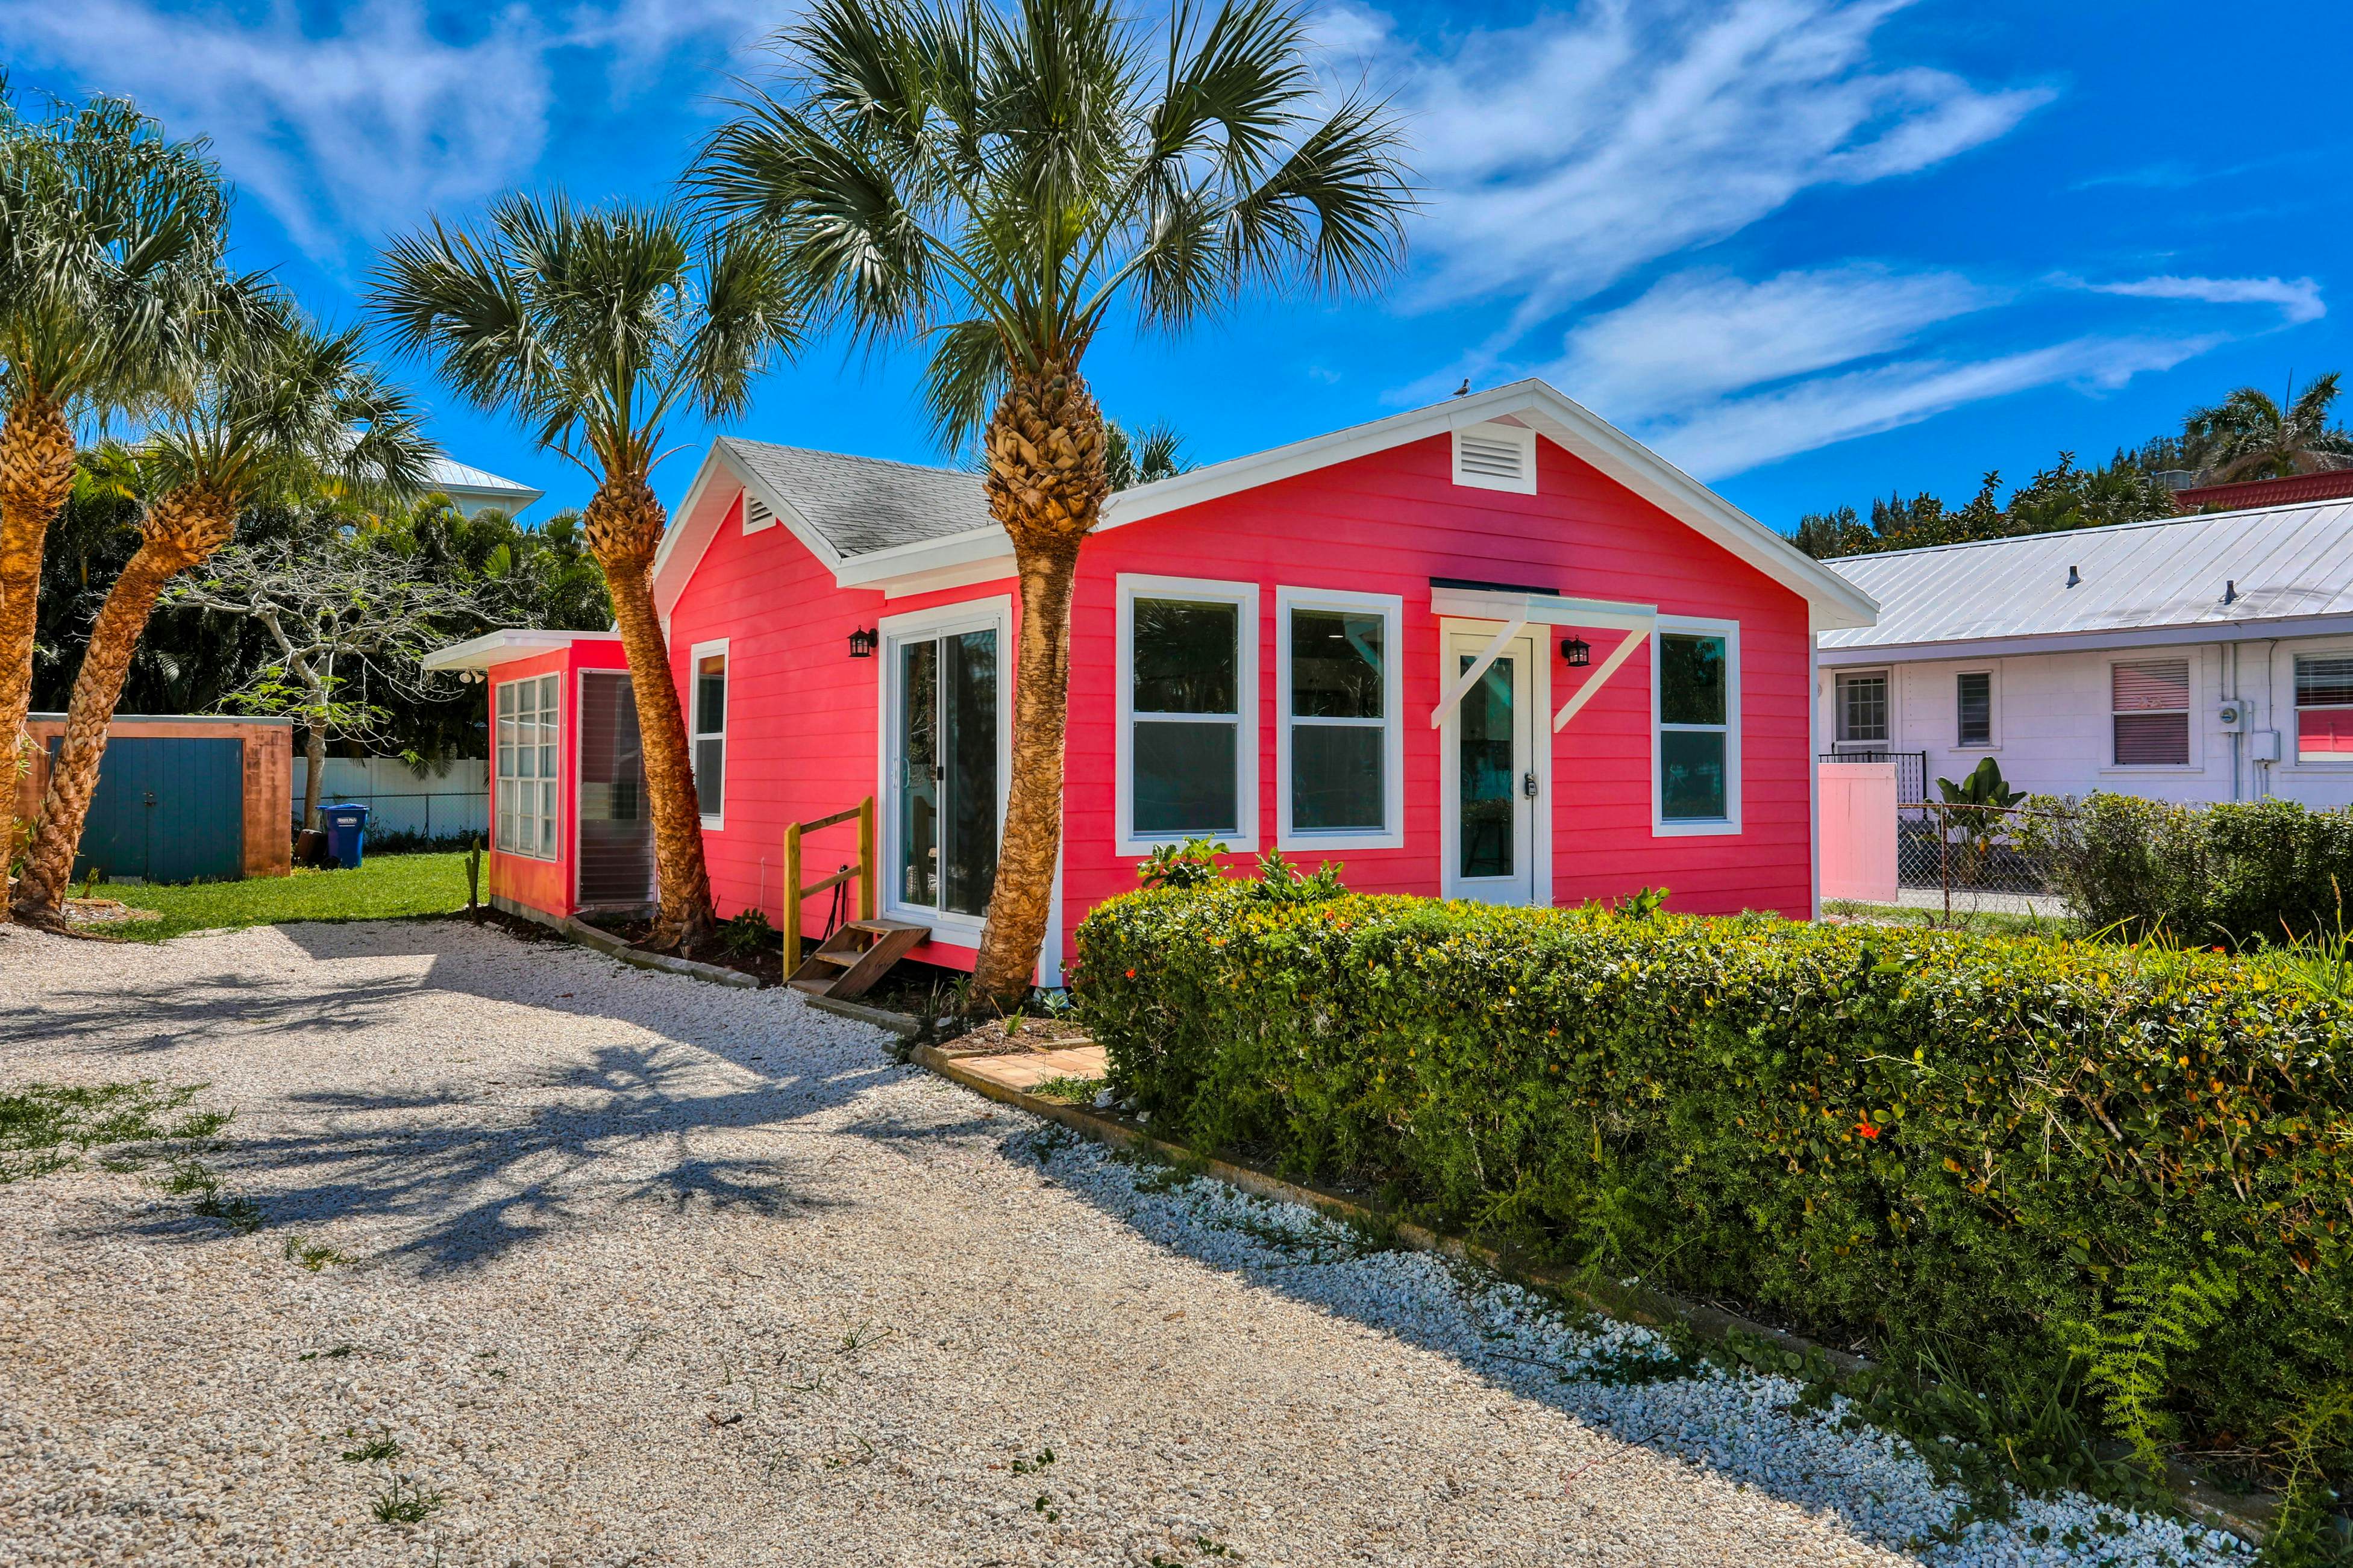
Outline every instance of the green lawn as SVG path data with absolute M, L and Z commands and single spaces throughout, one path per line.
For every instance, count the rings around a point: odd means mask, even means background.
M 2075 922 L 2068 919 L 1993 910 L 1972 911 L 1957 910 L 1950 920 L 1951 928 L 1997 935 L 2069 938 L 2084 935 Z M 1941 910 L 1908 906 L 1897 906 L 1838 900 L 1824 900 L 1823 912 L 1866 922 L 1899 926 L 1934 927 L 1946 923 Z
M 445 913 L 464 909 L 468 894 L 463 853 L 450 852 L 367 857 L 359 871 L 296 869 L 290 877 L 178 886 L 98 885 L 95 896 L 120 900 L 135 910 L 154 910 L 161 918 L 93 928 L 135 941 L 160 941 L 195 931 L 301 921 L 369 920 Z

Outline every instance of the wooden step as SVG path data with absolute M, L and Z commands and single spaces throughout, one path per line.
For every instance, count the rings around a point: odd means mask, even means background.
M 862 994 L 871 988 L 912 949 L 928 938 L 931 928 L 909 922 L 879 919 L 861 919 L 846 922 L 807 955 L 787 983 L 793 987 L 813 994 L 846 999 Z

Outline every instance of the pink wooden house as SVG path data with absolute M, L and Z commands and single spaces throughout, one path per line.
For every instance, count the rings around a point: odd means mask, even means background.
M 1529 380 L 1201 469 L 1117 495 L 1082 557 L 1073 620 L 1063 856 L 1039 981 L 1058 984 L 1076 924 L 1095 903 L 1135 886 L 1134 865 L 1156 846 L 1206 834 L 1245 860 L 1271 847 L 1304 867 L 1338 858 L 1351 888 L 1522 903 L 1573 903 L 1663 884 L 1682 910 L 1816 912 L 1814 634 L 1873 622 L 1870 597 L 1550 386 Z M 989 896 L 1009 760 L 1010 664 L 1018 600 L 1010 550 L 972 474 L 721 437 L 674 512 L 655 579 L 691 726 L 710 867 L 722 916 L 756 907 L 782 924 L 786 829 L 875 798 L 881 914 L 927 929 L 914 958 L 969 969 Z M 628 727 L 613 695 L 618 648 L 611 635 L 511 632 L 445 650 L 436 662 L 486 674 L 495 711 L 493 890 L 513 906 L 555 914 L 643 897 L 649 872 Z M 807 881 L 857 858 L 848 835 L 809 839 Z M 836 911 L 822 895 L 797 912 L 816 938 Z

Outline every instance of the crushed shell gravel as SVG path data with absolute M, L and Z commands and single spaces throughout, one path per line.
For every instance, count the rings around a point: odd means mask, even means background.
M 1571 1325 L 1523 1292 L 1411 1253 L 1373 1251 L 1307 1211 L 1131 1163 L 885 1058 L 881 1034 L 806 1007 L 793 993 L 726 990 L 450 921 L 262 928 L 148 946 L 99 946 L 0 928 L 0 1081 L 205 1083 L 198 1105 L 237 1111 L 207 1163 L 263 1219 L 239 1235 L 137 1173 L 84 1167 L 0 1188 L 0 1561 L 11 1563 L 1161 1563 L 2156 1564 L 2244 1560 L 2229 1538 L 2063 1498 L 1922 1546 L 1960 1505 L 1898 1441 L 1788 1409 L 1795 1384 L 1753 1374 L 1624 1384 L 1596 1369 L 1654 1346 L 1640 1328 Z M 391 1494 L 439 1496 L 421 1523 L 379 1523 L 373 1504 Z M 290 1237 L 342 1255 L 314 1272 L 285 1256 Z M 373 1437 L 396 1440 L 397 1458 L 356 1458 Z

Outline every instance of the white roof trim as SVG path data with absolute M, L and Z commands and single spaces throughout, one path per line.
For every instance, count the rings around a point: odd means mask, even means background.
M 681 506 L 672 512 L 650 574 L 655 607 L 666 626 L 678 601 L 719 531 L 734 498 L 723 487 L 714 495 L 712 486 L 723 476 L 744 492 L 767 505 L 772 514 L 812 556 L 835 575 L 838 586 L 851 585 L 843 578 L 844 560 L 830 543 L 805 517 L 734 458 L 724 437 L 714 439 Z
M 2057 653 L 2086 649 L 2145 647 L 2344 636 L 2353 632 L 2353 616 L 2341 615 L 2184 624 L 2150 627 L 2097 628 L 1934 642 L 1820 647 L 1819 658 L 1822 668 Z
M 431 651 L 419 663 L 427 672 L 460 669 L 482 669 L 581 642 L 617 642 L 621 635 L 617 631 L 569 631 L 535 628 L 504 628 Z

